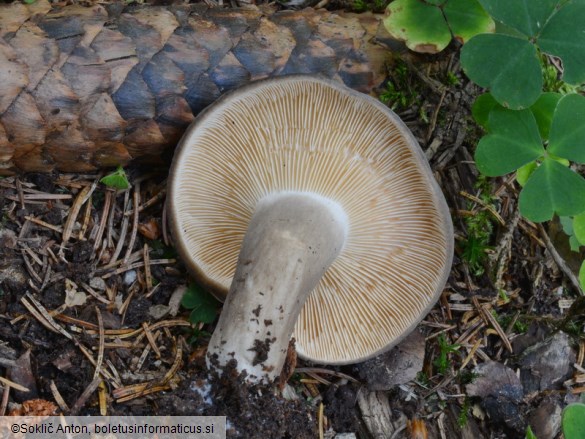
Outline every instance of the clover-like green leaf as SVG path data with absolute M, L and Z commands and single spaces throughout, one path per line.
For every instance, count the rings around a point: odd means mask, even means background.
M 585 210 L 585 179 L 567 167 L 550 158 L 545 158 L 540 166 L 533 172 L 519 196 L 519 209 L 523 216 L 534 222 L 541 222 L 550 220 L 555 213 L 564 216 L 577 215 Z
M 538 166 L 535 160 L 517 169 L 516 174 L 516 180 L 522 187 L 525 186 L 532 173 L 536 170 Z
M 476 123 L 477 123 L 486 130 L 488 130 L 488 125 L 489 115 L 492 110 L 497 107 L 502 108 L 501 106 L 490 93 L 484 93 L 476 98 L 476 99 L 472 106 L 472 114 Z
M 189 320 L 193 323 L 203 322 L 204 323 L 211 323 L 216 319 L 218 303 L 217 300 L 194 284 L 191 284 L 183 296 L 181 303 L 183 307 L 193 310 L 190 314 Z
M 576 218 L 580 215 L 573 217 L 569 217 L 563 216 L 559 217 L 559 221 L 565 234 L 569 237 L 569 243 L 571 251 L 579 252 L 581 244 L 575 235 L 573 224 L 574 218 Z
M 516 111 L 500 108 L 496 108 L 490 112 L 488 124 L 489 134 L 483 137 L 478 144 L 475 155 L 476 165 L 483 174 L 490 176 L 497 176 L 507 174 L 539 158 L 544 154 L 544 150 L 535 118 L 530 110 L 522 110 Z
M 561 99 L 562 95 L 558 93 L 548 92 L 540 95 L 538 99 L 530 108 L 534 115 L 537 122 L 540 134 L 542 139 L 546 140 L 549 138 L 549 134 L 554 113 L 559 100 Z
M 561 98 L 558 103 L 555 110 L 550 131 L 550 142 L 548 150 L 552 154 L 580 163 L 585 163 L 585 97 L 577 94 L 570 94 Z
M 495 23 L 483 8 L 478 0 L 450 0 L 443 6 L 443 12 L 446 18 L 452 34 L 454 38 L 464 43 L 474 36 L 480 33 L 491 33 L 495 31 Z
M 562 415 L 562 429 L 565 439 L 581 439 L 585 438 L 585 404 L 579 403 L 573 403 L 564 408 Z M 585 262 L 581 267 L 579 275 L 579 278 L 582 289 L 585 285 Z
M 486 11 L 495 19 L 529 37 L 535 36 L 540 32 L 560 1 L 557 0 L 479 0 Z
M 405 42 L 408 48 L 414 51 L 429 53 L 436 53 L 442 50 L 448 45 L 451 40 L 451 33 L 443 15 L 440 9 L 436 6 L 420 0 L 396 0 L 388 6 L 386 12 L 387 16 L 383 20 L 385 27 L 393 37 Z
M 572 228 L 573 234 L 577 240 L 581 245 L 585 245 L 585 213 L 577 214 L 573 219 Z
M 585 82 L 585 2 L 582 0 L 571 0 L 562 6 L 560 10 L 554 14 L 546 24 L 536 42 L 544 52 L 560 57 L 563 62 L 563 80 L 570 84 L 577 84 Z M 530 1 L 534 4 L 538 4 L 540 2 Z
M 535 46 L 529 40 L 501 34 L 479 34 L 470 39 L 462 48 L 460 57 L 462 66 L 468 77 L 482 87 L 489 88 L 494 98 L 503 106 L 514 109 L 519 109 L 528 107 L 536 101 L 541 92 L 543 81 L 540 63 Z

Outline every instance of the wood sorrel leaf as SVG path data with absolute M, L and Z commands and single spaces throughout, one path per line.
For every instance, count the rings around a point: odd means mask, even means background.
M 217 312 L 218 302 L 209 294 L 194 284 L 191 284 L 183 296 L 181 303 L 184 308 L 192 309 L 189 320 L 193 323 L 203 322 L 204 323 L 211 323 L 216 318 Z
M 463 43 L 467 42 L 472 37 L 480 33 L 491 33 L 495 31 L 495 23 L 482 7 L 478 0 L 449 0 L 443 8 L 443 12 L 446 18 L 454 38 Z
M 573 219 L 572 227 L 573 229 L 573 233 L 576 238 L 581 245 L 585 245 L 585 213 L 580 213 L 582 214 L 576 215 Z
M 461 64 L 468 77 L 482 87 L 489 88 L 494 98 L 503 106 L 514 109 L 519 109 L 528 107 L 536 101 L 541 92 L 543 81 L 540 63 L 535 46 L 529 40 L 501 34 L 479 34 L 470 39 L 463 47 L 461 51 Z
M 553 116 L 556 107 L 562 95 L 558 93 L 548 92 L 540 95 L 538 99 L 530 108 L 535 117 L 542 139 L 548 140 Z
M 570 0 L 555 14 L 549 19 L 536 42 L 543 51 L 562 58 L 564 68 L 563 79 L 566 83 L 575 84 L 585 82 L 585 3 L 581 0 Z M 531 1 L 532 5 L 540 2 Z
M 523 187 L 526 183 L 533 172 L 537 169 L 537 165 L 536 161 L 533 161 L 519 168 L 516 173 L 516 179 L 519 184 Z
M 519 196 L 519 209 L 523 216 L 534 222 L 550 221 L 555 213 L 562 216 L 572 216 L 585 211 L 585 179 L 565 166 L 550 158 L 545 158 L 542 164 L 533 172 Z
M 481 172 L 488 176 L 497 176 L 507 174 L 535 160 L 545 154 L 535 118 L 530 110 L 521 110 L 517 111 L 500 108 L 496 108 L 489 114 L 488 128 L 489 134 L 483 137 L 478 144 L 475 155 L 476 165 Z
M 547 150 L 554 155 L 580 163 L 585 163 L 585 97 L 577 94 L 569 94 L 560 99 L 555 110 L 550 131 L 550 143 Z
M 559 2 L 559 0 L 479 0 L 482 5 L 489 14 L 496 20 L 501 22 L 510 27 L 512 27 L 527 36 L 534 36 L 539 33 Z
M 490 93 L 485 93 L 477 97 L 472 107 L 472 114 L 476 122 L 486 130 L 488 130 L 488 125 L 489 115 L 492 110 L 497 107 L 503 108 L 501 106 Z
M 385 27 L 394 38 L 404 41 L 409 49 L 419 52 L 432 53 L 436 53 L 442 50 L 448 45 L 451 40 L 451 33 L 443 15 L 440 9 L 436 6 L 420 0 L 396 0 L 388 6 L 386 12 L 387 16 L 383 20 Z

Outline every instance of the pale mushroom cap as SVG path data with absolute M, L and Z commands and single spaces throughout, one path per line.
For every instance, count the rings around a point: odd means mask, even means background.
M 221 298 L 227 294 L 235 269 L 241 243 L 258 200 L 272 193 L 284 191 L 310 192 L 327 197 L 341 205 L 349 219 L 349 230 L 343 251 L 330 267 L 305 304 L 297 322 L 294 335 L 299 356 L 321 363 L 342 364 L 363 361 L 393 346 L 409 333 L 434 305 L 444 286 L 450 270 L 453 250 L 452 224 L 444 198 L 414 137 L 394 113 L 374 99 L 332 81 L 305 76 L 290 76 L 253 83 L 225 96 L 198 117 L 183 138 L 175 155 L 169 187 L 169 215 L 177 248 L 189 268 Z

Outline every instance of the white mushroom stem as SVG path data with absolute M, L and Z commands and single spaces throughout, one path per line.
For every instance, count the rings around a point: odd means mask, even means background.
M 238 371 L 247 371 L 249 380 L 270 382 L 279 376 L 285 360 L 289 342 L 298 316 L 306 300 L 328 268 L 342 250 L 348 233 L 348 219 L 340 204 L 321 196 L 305 192 L 282 192 L 267 196 L 259 201 L 243 241 L 234 277 L 217 326 L 209 344 L 208 353 L 208 363 L 210 367 L 223 366 L 233 359 L 237 360 Z

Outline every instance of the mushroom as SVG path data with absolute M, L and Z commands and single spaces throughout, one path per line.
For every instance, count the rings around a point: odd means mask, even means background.
M 438 299 L 449 274 L 453 250 L 453 229 L 447 205 L 420 147 L 410 131 L 392 111 L 374 99 L 331 80 L 299 75 L 257 81 L 227 94 L 199 115 L 188 129 L 175 152 L 169 180 L 169 218 L 177 250 L 190 271 L 225 304 L 208 347 L 208 366 L 221 367 L 233 359 L 251 382 L 272 381 L 280 375 L 291 337 L 295 337 L 298 356 L 322 364 L 345 364 L 364 361 L 392 347 L 412 331 Z

